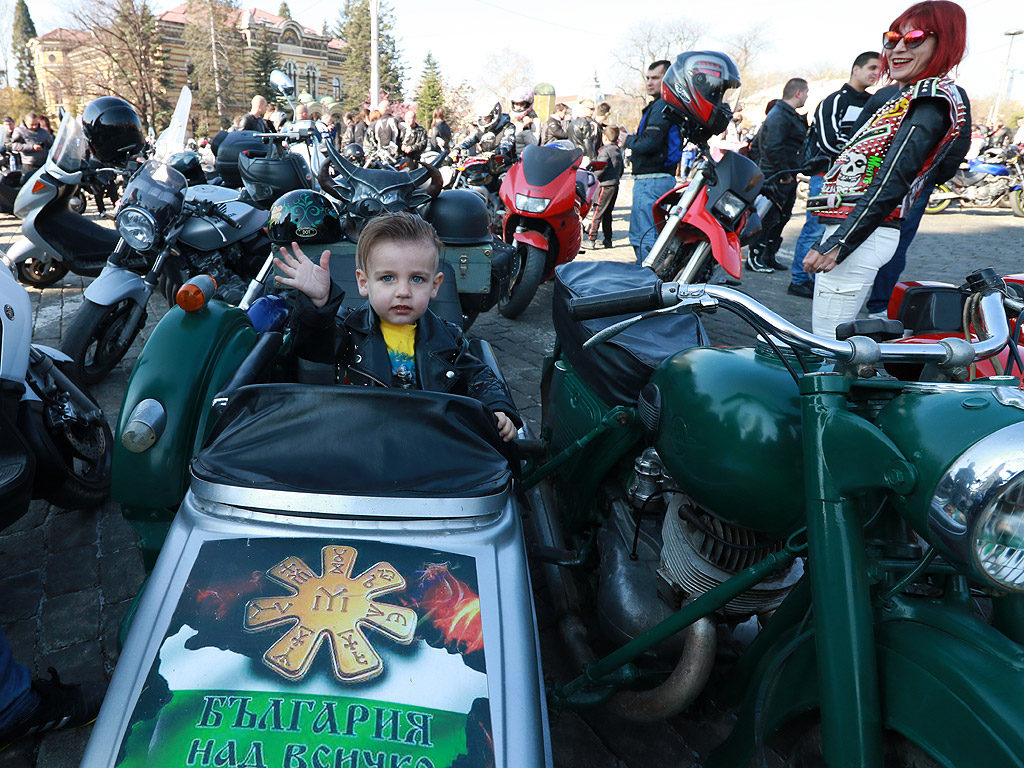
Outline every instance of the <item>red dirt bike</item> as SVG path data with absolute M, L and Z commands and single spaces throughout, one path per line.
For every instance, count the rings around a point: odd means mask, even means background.
M 580 252 L 582 241 L 582 220 L 589 212 L 599 185 L 595 175 L 588 169 L 599 170 L 606 164 L 602 161 L 592 162 L 587 170 L 580 168 L 584 153 L 569 142 L 561 141 L 542 146 L 531 145 L 524 148 L 521 160 L 510 168 L 500 186 L 499 195 L 505 210 L 501 235 L 503 241 L 516 246 L 518 258 L 513 263 L 510 292 L 498 302 L 498 311 L 507 318 L 516 318 L 528 307 L 541 283 L 552 275 L 555 267 L 573 260 Z

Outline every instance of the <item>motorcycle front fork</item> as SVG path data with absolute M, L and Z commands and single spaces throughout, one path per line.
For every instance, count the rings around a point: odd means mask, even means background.
M 807 523 L 807 568 L 812 594 L 819 695 L 825 762 L 833 768 L 883 768 L 881 709 L 873 617 L 867 572 L 863 526 L 855 505 L 841 493 L 826 460 L 825 433 L 837 427 L 836 414 L 847 410 L 848 381 L 840 373 L 806 374 L 800 382 Z M 851 456 L 850 461 L 867 460 L 867 457 Z
M 708 177 L 705 171 L 706 162 L 702 161 L 695 165 L 689 177 L 689 182 L 676 205 L 672 208 L 666 221 L 653 246 L 644 261 L 643 266 L 654 269 L 657 273 L 662 266 L 662 256 L 674 236 L 683 217 L 699 194 L 707 184 Z

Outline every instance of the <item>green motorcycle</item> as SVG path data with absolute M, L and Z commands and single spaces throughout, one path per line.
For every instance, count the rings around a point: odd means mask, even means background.
M 553 709 L 605 705 L 626 719 L 663 720 L 698 704 L 700 715 L 736 713 L 732 734 L 706 759 L 705 767 L 744 766 L 775 748 L 794 766 L 1024 766 L 1024 398 L 1013 376 L 964 383 L 970 362 L 995 355 L 1009 340 L 1006 310 L 1021 311 L 990 272 L 971 275 L 967 287 L 975 296 L 977 342 L 898 343 L 894 321 L 858 321 L 832 341 L 803 331 L 742 293 L 724 287 L 656 282 L 650 271 L 630 264 L 573 263 L 558 271 L 553 314 L 559 344 L 544 368 L 542 431 L 523 481 L 530 489 L 533 528 L 563 640 L 579 665 L 579 675 L 548 691 Z M 706 347 L 699 317 L 724 309 L 746 319 L 760 334 L 755 348 Z M 891 376 L 885 367 L 918 372 L 913 383 Z M 594 646 L 619 648 L 599 660 Z

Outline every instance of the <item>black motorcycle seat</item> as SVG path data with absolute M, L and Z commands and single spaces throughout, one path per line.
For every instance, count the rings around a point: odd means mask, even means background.
M 209 442 L 192 463 L 192 473 L 202 481 L 251 489 L 369 497 L 466 498 L 489 496 L 505 491 L 512 478 L 508 450 L 495 429 L 492 415 L 480 401 L 458 396 L 414 390 L 290 384 L 267 384 L 242 387 L 234 393 Z M 416 517 L 415 505 L 411 506 L 408 516 Z
M 649 381 L 654 371 L 665 359 L 683 350 L 709 343 L 702 325 L 695 315 L 664 315 L 635 324 L 610 340 L 584 351 L 583 344 L 598 332 L 628 317 L 623 315 L 579 322 L 569 318 L 569 302 L 572 298 L 598 295 L 616 291 L 650 286 L 658 279 L 652 270 L 633 263 L 607 262 L 571 262 L 556 269 L 553 305 L 553 323 L 561 347 L 569 362 L 587 385 L 608 405 L 635 405 L 640 391 Z
M 79 272 L 83 266 L 93 264 L 98 272 L 121 238 L 116 229 L 102 226 L 80 214 L 70 210 L 68 202 L 75 187 L 65 187 L 57 198 L 39 213 L 35 221 L 35 228 L 57 252 L 62 254 L 63 261 Z

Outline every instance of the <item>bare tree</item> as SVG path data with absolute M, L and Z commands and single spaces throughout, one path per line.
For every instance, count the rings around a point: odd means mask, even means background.
M 725 52 L 731 57 L 736 64 L 742 76 L 755 69 L 761 54 L 770 48 L 770 26 L 765 24 L 755 24 L 744 31 L 728 39 Z
M 508 47 L 490 53 L 484 64 L 480 78 L 480 92 L 493 94 L 502 101 L 503 105 L 507 105 L 512 90 L 518 86 L 532 84 L 534 81 L 532 61 Z
M 124 98 L 137 109 L 145 125 L 157 127 L 168 107 L 165 93 L 170 77 L 157 32 L 156 19 L 146 0 L 85 0 L 68 9 L 72 24 L 83 40 L 73 55 L 80 63 L 73 75 L 79 86 L 69 91 L 77 95 L 113 94 Z
M 681 52 L 694 49 L 706 31 L 705 26 L 680 18 L 666 20 L 646 20 L 630 28 L 618 46 L 612 48 L 612 56 L 619 71 L 618 89 L 631 98 L 639 109 L 646 100 L 646 72 L 651 63 L 658 60 L 672 60 Z

